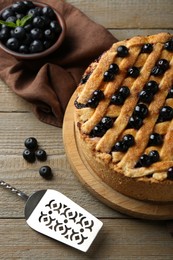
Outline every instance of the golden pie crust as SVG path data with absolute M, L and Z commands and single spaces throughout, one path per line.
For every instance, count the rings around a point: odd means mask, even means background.
M 173 165 L 173 119 L 159 121 L 159 114 L 162 108 L 166 106 L 173 109 L 173 97 L 168 98 L 168 94 L 173 86 L 173 51 L 165 47 L 166 42 L 172 41 L 173 36 L 168 33 L 159 33 L 161 34 L 146 36 L 137 36 L 130 39 L 114 43 L 111 48 L 89 66 L 85 72 L 82 80 L 77 89 L 77 97 L 75 103 L 75 128 L 78 144 L 85 158 L 94 171 L 104 182 L 117 191 L 125 195 L 136 199 L 157 202 L 173 202 L 173 178 L 169 178 L 168 171 Z M 148 113 L 146 117 L 142 119 L 142 123 L 139 128 L 129 127 L 129 119 L 133 115 L 135 107 L 140 103 L 144 104 L 148 108 Z M 153 94 L 153 97 L 150 102 L 140 101 L 140 94 L 148 81 L 155 81 L 158 85 L 158 92 Z M 91 134 L 95 126 L 97 126 L 103 117 L 108 117 L 113 120 L 112 126 L 106 130 L 102 136 L 95 136 Z M 121 105 L 111 103 L 112 96 L 119 90 L 121 86 L 127 86 L 130 91 L 129 95 Z M 114 145 L 121 140 L 124 136 L 131 134 L 134 138 L 134 144 L 124 151 L 118 151 L 113 149 Z M 153 162 L 147 166 L 139 164 L 140 159 L 143 154 L 148 154 L 153 150 L 158 152 L 159 156 L 158 161 Z M 101 90 L 104 94 L 95 107 L 87 105 L 95 90 Z M 169 67 L 162 73 L 151 73 L 159 60 L 165 60 L 169 63 Z M 104 77 L 104 73 L 109 70 L 111 64 L 117 64 L 119 69 L 109 81 Z M 152 133 L 156 133 L 162 137 L 163 143 L 148 145 L 150 137 Z M 129 53 L 125 56 L 119 55 L 117 50 L 119 46 L 125 46 Z M 129 68 L 139 68 L 139 75 L 134 77 L 128 74 Z M 152 48 L 152 52 L 142 51 L 143 46 L 148 44 Z

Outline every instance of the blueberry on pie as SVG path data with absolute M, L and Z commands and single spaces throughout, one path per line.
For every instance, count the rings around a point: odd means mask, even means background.
M 85 72 L 76 92 L 76 99 L 74 104 L 75 110 L 75 130 L 78 144 L 86 160 L 94 171 L 106 184 L 122 194 L 136 199 L 157 202 L 173 202 L 173 36 L 168 33 L 160 33 L 156 35 L 144 36 L 137 36 L 130 39 L 114 43 L 111 48 L 89 66 Z

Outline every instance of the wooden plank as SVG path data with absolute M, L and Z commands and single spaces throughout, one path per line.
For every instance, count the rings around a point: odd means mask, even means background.
M 146 222 L 137 220 L 109 219 L 101 219 L 103 222 L 103 227 L 90 249 L 86 254 L 64 245 L 39 234 L 28 227 L 23 219 L 10 219 L 6 220 L 0 219 L 0 226 L 1 233 L 0 240 L 0 251 L 1 259 L 57 259 L 84 259 L 122 259 L 147 259 L 168 260 L 172 259 L 173 251 L 172 242 L 172 238 L 168 232 L 165 223 Z
M 121 1 L 117 0 L 112 1 L 112 0 L 103 1 L 97 0 L 90 2 L 83 0 L 77 1 L 79 0 L 67 0 L 67 2 L 71 3 L 82 11 L 92 19 L 96 22 L 101 24 L 108 28 L 138 28 L 136 29 L 143 28 L 141 29 L 150 28 L 173 28 L 173 19 L 172 15 L 173 11 L 173 5 L 172 0 L 164 0 L 166 1 L 158 0 L 126 0 Z

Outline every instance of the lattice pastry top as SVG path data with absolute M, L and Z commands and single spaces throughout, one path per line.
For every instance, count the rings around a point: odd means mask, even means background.
M 159 34 L 145 37 L 141 36 L 134 37 L 128 40 L 122 41 L 116 43 L 96 61 L 91 64 L 86 71 L 77 90 L 77 98 L 75 102 L 75 112 L 77 116 L 77 125 L 84 140 L 99 157 L 112 163 L 115 170 L 122 173 L 126 176 L 134 178 L 140 178 L 146 176 L 157 181 L 169 180 L 173 181 L 173 75 L 173 36 L 167 33 L 161 33 Z

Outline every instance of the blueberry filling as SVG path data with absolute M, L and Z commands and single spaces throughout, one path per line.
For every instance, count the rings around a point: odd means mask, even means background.
M 149 103 L 148 104 L 152 101 L 154 96 L 152 92 L 147 90 L 142 90 L 139 94 L 139 101 L 141 101 L 145 103 Z
M 124 57 L 128 56 L 129 52 L 127 47 L 122 45 L 123 46 L 119 46 L 117 49 L 117 56 L 120 57 Z
M 112 118 L 107 116 L 103 117 L 101 121 L 92 129 L 90 133 L 90 137 L 102 137 L 108 129 L 112 127 L 113 126 L 113 122 L 114 122 Z
M 141 155 L 140 159 L 139 160 L 136 165 L 136 167 L 147 167 L 156 162 L 160 160 L 160 158 L 159 153 L 155 150 L 151 150 L 153 151 L 150 151 L 148 155 L 146 154 Z
M 104 95 L 103 91 L 99 90 L 95 90 L 93 93 L 93 96 L 88 100 L 87 105 L 87 106 L 92 108 L 96 108 L 99 102 L 100 101 L 104 99 Z
M 116 105 L 123 105 L 126 99 L 130 94 L 130 91 L 128 87 L 127 86 L 123 86 L 121 87 L 120 87 L 118 91 L 114 94 L 113 94 L 111 98 L 111 102 L 109 103 Z
M 170 167 L 167 172 L 167 178 L 171 180 L 173 180 L 173 167 Z
M 135 106 L 133 114 L 136 116 L 138 116 L 143 119 L 148 115 L 148 109 L 146 105 L 141 103 L 140 103 Z
M 164 44 L 164 48 L 168 51 L 173 52 L 173 37 L 172 39 L 168 41 Z
M 151 53 L 153 50 L 153 45 L 148 43 L 146 44 L 144 44 L 141 49 L 141 53 Z
M 115 151 L 123 152 L 126 152 L 129 148 L 135 144 L 135 141 L 133 136 L 129 134 L 128 134 L 124 136 L 123 139 L 115 143 L 115 144 L 112 149 L 113 153 Z
M 173 108 L 169 106 L 163 106 L 160 111 L 158 119 L 157 123 L 158 121 L 159 123 L 161 122 L 168 121 L 173 119 Z
M 157 133 L 151 133 L 149 139 L 148 146 L 157 146 L 162 145 L 163 141 L 163 136 Z
M 74 103 L 74 104 L 77 109 L 81 109 L 86 107 L 86 104 L 79 103 L 76 99 Z
M 113 63 L 109 66 L 109 69 L 108 70 L 104 72 L 103 79 L 104 77 L 104 81 L 108 82 L 114 80 L 115 75 L 119 72 L 119 68 L 117 64 Z
M 159 89 L 158 84 L 156 81 L 152 80 L 150 81 L 148 81 L 145 85 L 143 89 L 147 91 L 149 91 L 153 94 L 156 94 L 158 90 Z
M 139 76 L 140 72 L 139 68 L 138 68 L 134 66 L 133 66 L 129 68 L 127 74 L 127 76 L 134 78 L 137 78 Z
M 153 68 L 151 72 L 151 75 L 156 76 L 160 76 L 164 74 L 165 72 L 169 67 L 169 62 L 165 59 L 160 59 Z
M 173 87 L 172 85 L 167 96 L 167 98 L 173 98 Z
M 129 119 L 129 121 L 127 127 L 128 128 L 133 128 L 138 130 L 143 125 L 143 121 L 141 117 L 134 115 L 132 115 Z
M 91 74 L 89 73 L 85 75 L 84 75 L 81 80 L 80 83 L 81 84 L 85 84 L 89 78 Z

